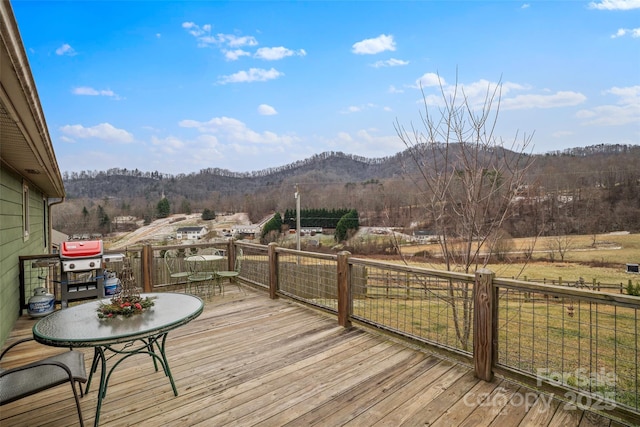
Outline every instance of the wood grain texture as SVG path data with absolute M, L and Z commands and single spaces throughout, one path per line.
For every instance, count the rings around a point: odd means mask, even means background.
M 487 383 L 474 377 L 472 367 L 442 358 L 371 331 L 356 327 L 347 329 L 339 326 L 336 319 L 284 299 L 270 300 L 265 292 L 248 289 L 246 294 L 230 288 L 223 298 L 218 294 L 207 301 L 203 314 L 189 324 L 169 333 L 166 352 L 180 396 L 174 398 L 168 379 L 160 372 L 155 372 L 151 360 L 143 355 L 127 359 L 114 372 L 102 407 L 101 426 L 313 426 L 360 426 L 489 425 L 512 426 L 547 425 L 610 425 L 610 420 L 586 415 L 582 410 L 566 411 L 556 400 L 547 408 L 536 392 L 499 378 Z M 70 390 L 61 387 L 0 407 L 1 427 L 24 426 L 63 426 L 78 425 Z M 15 366 L 61 350 L 34 344 L 18 354 L 8 356 L 2 367 Z M 91 426 L 95 414 L 96 394 L 94 387 L 81 401 L 85 422 Z M 24 317 L 18 321 L 7 344 L 18 338 L 30 335 L 34 320 Z M 522 403 L 531 392 L 538 397 L 526 408 Z M 90 366 L 92 349 L 82 349 Z

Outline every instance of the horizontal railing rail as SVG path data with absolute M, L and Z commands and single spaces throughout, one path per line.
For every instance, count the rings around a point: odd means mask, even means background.
M 627 288 L 634 285 L 634 279 L 630 278 L 625 281 L 627 282 L 622 281 L 617 283 L 606 283 L 594 278 L 587 280 L 581 277 L 577 279 L 569 279 L 561 277 L 553 278 L 543 278 L 539 279 L 525 277 L 522 279 L 526 282 L 531 282 L 547 284 L 581 288 L 599 291 L 602 290 L 614 290 L 623 295 L 627 289 Z M 637 276 L 635 282 L 637 283 L 638 279 Z
M 271 298 L 286 297 L 336 315 L 340 325 L 349 327 L 354 321 L 399 336 L 474 365 L 476 376 L 487 381 L 496 373 L 513 378 L 535 388 L 549 392 L 571 404 L 640 425 L 640 357 L 638 352 L 640 315 L 640 297 L 595 291 L 589 289 L 498 278 L 488 269 L 469 274 L 423 268 L 418 266 L 352 257 L 350 253 L 326 254 L 303 251 L 239 240 L 214 245 L 224 251 L 226 268 L 232 270 L 237 256 L 241 258 L 239 280 L 244 284 L 267 290 Z M 186 255 L 210 249 L 212 245 L 200 244 L 185 246 L 146 246 L 127 253 L 143 290 L 149 292 L 182 284 L 171 282 L 163 257 L 164 250 L 181 249 Z M 56 260 L 54 255 L 38 257 L 20 257 L 24 280 L 21 279 L 23 307 L 27 292 L 39 283 L 36 260 Z
M 637 416 L 640 411 L 639 391 L 640 387 L 640 356 L 638 351 L 640 316 L 640 298 L 632 296 L 514 280 L 493 278 L 492 285 L 498 310 L 494 319 L 496 338 L 495 365 L 498 370 L 507 371 L 514 375 L 520 375 L 537 388 L 562 388 L 560 396 L 572 404 L 633 412 Z

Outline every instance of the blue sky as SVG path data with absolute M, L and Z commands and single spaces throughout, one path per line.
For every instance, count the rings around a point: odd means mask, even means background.
M 457 83 L 474 103 L 490 86 L 502 82 L 501 104 L 496 135 L 509 143 L 517 136 L 534 134 L 529 151 L 538 153 L 603 143 L 640 144 L 640 0 L 552 1 L 278 1 L 11 1 L 28 56 L 61 171 L 104 170 L 114 167 L 179 174 L 212 167 L 244 172 L 281 166 L 330 150 L 372 158 L 389 156 L 406 149 L 396 134 L 394 123 L 419 125 L 423 104 L 420 85 L 433 106 L 440 102 L 438 76 L 447 92 Z

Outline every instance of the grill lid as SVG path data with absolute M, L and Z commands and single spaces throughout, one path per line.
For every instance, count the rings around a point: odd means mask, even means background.
M 71 259 L 93 257 L 99 257 L 103 255 L 103 244 L 102 240 L 89 240 L 87 241 L 72 241 L 62 242 L 60 254 L 60 258 Z

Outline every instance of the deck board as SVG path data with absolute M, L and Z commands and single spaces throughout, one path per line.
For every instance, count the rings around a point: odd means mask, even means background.
M 142 355 L 127 359 L 114 372 L 102 407 L 101 426 L 313 426 L 497 426 L 601 426 L 618 425 L 605 418 L 579 410 L 568 410 L 554 399 L 548 407 L 549 396 L 540 395 L 530 408 L 523 403 L 534 391 L 500 378 L 488 383 L 475 378 L 471 367 L 421 350 L 367 329 L 339 327 L 335 318 L 283 299 L 270 300 L 264 292 L 252 289 L 243 294 L 231 286 L 223 297 L 216 295 L 207 301 L 203 314 L 192 322 L 170 333 L 167 342 L 167 356 L 180 396 L 174 397 L 168 380 L 162 372 L 155 372 L 150 357 Z M 0 408 L 0 423 L 3 427 L 39 425 L 51 427 L 77 425 L 77 416 L 69 386 L 65 385 Z M 2 362 L 4 368 L 59 352 L 56 348 L 31 343 Z M 97 385 L 94 381 L 89 393 L 81 399 L 85 423 L 93 425 Z M 25 316 L 19 319 L 7 344 L 19 338 L 30 336 L 34 321 Z M 93 353 L 91 349 L 82 349 L 89 367 Z

